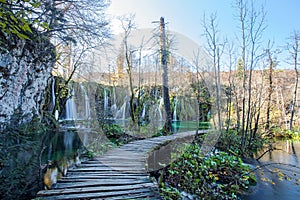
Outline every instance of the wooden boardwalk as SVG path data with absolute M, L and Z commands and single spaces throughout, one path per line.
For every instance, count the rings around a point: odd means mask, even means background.
M 110 150 L 103 155 L 82 163 L 77 168 L 69 169 L 67 175 L 60 180 L 59 180 L 54 189 L 48 190 L 43 190 L 38 192 L 37 197 L 41 197 L 43 199 L 160 199 L 158 187 L 154 182 L 150 180 L 149 173 L 160 168 L 161 167 L 160 163 L 170 164 L 167 162 L 171 162 L 171 153 L 176 148 L 185 142 L 190 142 L 194 139 L 195 131 L 180 133 L 168 136 L 164 136 L 142 140 L 135 141 L 117 148 Z

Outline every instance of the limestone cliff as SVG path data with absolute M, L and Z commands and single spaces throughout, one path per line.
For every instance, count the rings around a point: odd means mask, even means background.
M 43 99 L 48 80 L 51 76 L 51 71 L 54 65 L 55 59 L 55 49 L 48 39 L 38 36 L 31 40 L 23 40 L 10 36 L 1 35 L 0 52 L 0 130 L 2 130 L 9 124 L 16 123 L 20 124 L 31 120 L 33 116 L 40 116 Z

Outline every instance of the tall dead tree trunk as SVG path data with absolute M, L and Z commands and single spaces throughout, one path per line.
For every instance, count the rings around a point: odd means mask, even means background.
M 172 133 L 172 117 L 170 101 L 169 93 L 168 78 L 168 71 L 167 60 L 166 41 L 165 26 L 164 19 L 162 16 L 160 19 L 160 32 L 161 34 L 160 39 L 161 63 L 163 70 L 162 77 L 162 81 L 163 89 L 162 87 L 163 93 L 164 106 L 166 113 L 166 120 L 163 128 L 163 132 L 164 134 L 168 134 Z

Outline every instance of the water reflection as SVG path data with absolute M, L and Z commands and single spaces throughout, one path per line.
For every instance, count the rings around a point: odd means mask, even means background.
M 80 158 L 85 149 L 78 134 L 73 130 L 69 130 L 65 129 L 67 130 L 62 130 L 56 131 L 49 133 L 44 142 L 44 148 L 45 146 L 44 152 L 42 156 L 42 162 L 47 165 L 43 179 L 44 184 L 46 189 L 50 189 L 56 184 L 57 180 L 66 175 L 68 168 L 80 164 Z
M 66 175 L 68 169 L 81 164 L 81 162 L 88 159 L 88 152 L 92 152 L 99 155 L 109 148 L 109 141 L 105 134 L 96 126 L 94 121 L 64 121 L 62 126 L 61 126 L 60 130 L 48 133 L 44 140 L 44 150 L 42 156 L 42 161 L 46 166 L 45 173 L 43 179 L 44 184 L 46 189 L 50 189 L 55 186 L 56 182 L 62 177 Z
M 257 166 L 261 166 L 261 169 L 256 171 L 257 178 L 258 182 L 257 186 L 253 187 L 249 195 L 243 197 L 243 199 L 252 200 L 260 199 L 261 200 L 266 200 L 273 199 L 271 200 L 294 199 L 299 199 L 300 191 L 300 163 L 299 159 L 300 153 L 300 142 L 294 141 L 277 141 L 273 146 L 274 150 L 269 152 L 259 159 L 259 162 L 251 163 Z

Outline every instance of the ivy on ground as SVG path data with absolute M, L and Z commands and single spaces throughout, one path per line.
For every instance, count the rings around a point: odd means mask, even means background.
M 241 159 L 224 152 L 218 152 L 209 156 L 203 156 L 200 150 L 200 146 L 196 144 L 186 147 L 180 157 L 167 168 L 165 174 L 164 181 L 161 185 L 161 191 L 165 199 L 183 199 L 185 195 L 191 196 L 195 199 L 238 199 L 238 195 L 241 194 L 247 190 L 249 186 L 256 183 L 255 175 L 250 172 L 250 167 L 244 164 Z

